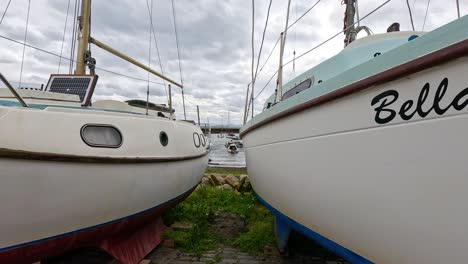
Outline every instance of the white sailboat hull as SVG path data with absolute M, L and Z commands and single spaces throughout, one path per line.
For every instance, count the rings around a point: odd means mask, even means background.
M 468 191 L 468 108 L 459 106 L 467 102 L 468 76 L 468 58 L 463 58 L 357 92 L 317 106 L 303 110 L 252 129 L 243 135 L 249 174 L 256 193 L 270 206 L 300 225 L 375 263 L 466 263 L 468 243 Z M 378 101 L 378 96 L 389 90 L 397 91 L 399 97 L 390 104 L 392 97 L 382 97 Z M 430 87 L 421 107 L 417 111 L 418 99 L 425 98 L 420 92 L 427 83 Z M 441 86 L 447 88 L 441 100 L 435 99 L 436 89 Z M 390 121 L 391 112 L 383 110 L 378 114 L 376 108 L 382 105 L 394 111 L 394 116 Z M 448 108 L 442 115 L 434 111 L 435 100 L 441 108 Z M 409 120 L 402 120 L 409 115 L 415 112 Z
M 198 184 L 207 165 L 208 159 L 207 143 L 199 127 L 186 122 L 176 121 L 158 117 L 100 110 L 59 107 L 48 107 L 44 109 L 0 106 L 0 208 L 2 215 L 0 222 L 0 263 L 30 263 L 41 259 L 84 247 L 102 247 L 123 263 L 136 263 L 160 242 L 162 224 L 157 220 L 166 209 L 183 200 Z M 99 127 L 114 128 L 120 134 L 121 142 L 109 140 L 109 134 L 99 132 Z M 94 134 L 83 134 L 88 126 L 94 127 Z M 0 100 L 0 105 L 10 103 Z
M 127 164 L 110 164 L 31 161 L 0 159 L 0 167 L 2 171 L 2 183 L 0 187 L 0 208 L 2 208 L 2 218 L 0 228 L 0 248 L 15 246 L 36 241 L 42 239 L 77 231 L 131 216 L 161 205 L 190 191 L 197 185 L 207 163 L 207 155 L 198 158 L 184 161 L 157 163 Z

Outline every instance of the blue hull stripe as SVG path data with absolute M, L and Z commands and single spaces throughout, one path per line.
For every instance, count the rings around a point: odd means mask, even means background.
M 331 251 L 337 255 L 342 257 L 348 261 L 353 264 L 372 264 L 374 263 L 363 257 L 340 245 L 313 231 L 288 217 L 273 207 L 264 200 L 257 194 L 256 194 L 261 203 L 268 209 L 278 218 L 286 223 L 289 223 L 290 227 L 296 231 L 304 235 L 315 242 Z
M 71 235 L 75 233 L 77 233 L 89 230 L 95 228 L 110 224 L 117 222 L 146 213 L 152 210 L 156 209 L 174 201 L 193 191 L 193 189 L 190 189 L 190 190 L 182 194 L 163 203 L 153 207 L 137 213 L 127 216 L 118 219 L 103 223 L 93 226 L 84 228 L 69 232 L 58 235 L 40 239 L 29 242 L 19 244 L 2 248 L 0 248 L 0 252 L 22 247 L 37 243 L 43 242 L 49 240 Z

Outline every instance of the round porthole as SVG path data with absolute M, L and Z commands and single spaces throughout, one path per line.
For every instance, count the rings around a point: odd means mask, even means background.
M 200 134 L 200 137 L 202 146 L 205 146 L 206 144 L 206 139 L 204 135 L 205 134 Z
M 194 144 L 197 148 L 200 147 L 201 143 L 200 137 L 199 134 L 194 132 L 193 134 L 193 138 Z
M 159 135 L 160 142 L 162 146 L 167 146 L 169 141 L 168 137 L 166 133 L 167 132 L 161 131 Z

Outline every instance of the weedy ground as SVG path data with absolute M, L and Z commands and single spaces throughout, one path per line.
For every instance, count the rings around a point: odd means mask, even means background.
M 250 192 L 240 194 L 233 190 L 224 190 L 219 188 L 208 186 L 199 186 L 188 198 L 177 206 L 171 209 L 165 214 L 164 219 L 166 225 L 170 225 L 175 222 L 192 223 L 192 228 L 181 230 L 173 229 L 166 232 L 165 237 L 174 240 L 177 247 L 189 253 L 200 255 L 205 251 L 212 250 L 217 248 L 222 245 L 228 245 L 249 253 L 258 254 L 263 253 L 264 245 L 273 245 L 275 240 L 273 228 L 273 217 L 269 211 L 261 205 L 254 194 Z M 244 220 L 242 224 L 246 225 L 245 231 L 232 238 L 226 238 L 215 232 L 210 227 L 216 217 L 223 213 L 229 213 L 238 215 Z M 224 171 L 215 173 L 226 173 Z

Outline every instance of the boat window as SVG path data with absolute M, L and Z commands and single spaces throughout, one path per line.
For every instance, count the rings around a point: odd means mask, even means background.
M 81 132 L 81 136 L 83 141 L 88 145 L 92 147 L 113 148 L 117 148 L 121 146 L 123 141 L 122 136 L 119 130 L 115 127 L 110 125 L 94 124 L 87 124 L 82 127 Z
M 193 134 L 193 138 L 194 144 L 197 148 L 200 147 L 201 143 L 200 137 L 199 134 L 194 132 Z
M 283 96 L 282 100 L 286 99 L 307 89 L 310 88 L 313 83 L 314 78 L 313 77 L 305 80 L 286 92 Z
M 205 134 L 200 134 L 201 142 L 202 146 L 205 146 L 206 144 L 206 139 L 204 135 Z
M 162 146 L 167 146 L 168 144 L 169 139 L 168 138 L 167 133 L 163 131 L 161 131 L 159 135 L 160 142 Z

